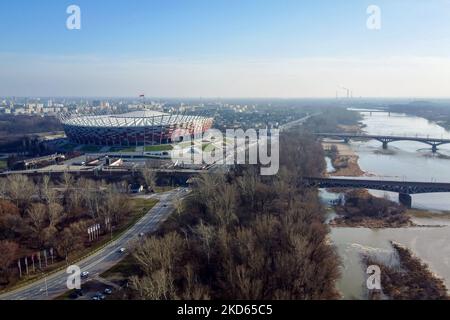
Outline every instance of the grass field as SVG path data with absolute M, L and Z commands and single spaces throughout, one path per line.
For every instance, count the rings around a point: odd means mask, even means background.
M 145 149 L 146 152 L 166 151 L 169 151 L 173 149 L 173 146 L 171 145 L 159 145 L 157 146 L 146 146 Z
M 112 277 L 116 278 L 120 278 L 127 277 L 130 275 L 138 273 L 139 269 L 137 266 L 137 262 L 136 261 L 133 257 L 132 255 L 127 255 L 121 262 L 114 266 L 110 269 L 101 274 L 100 273 L 100 277 L 107 279 Z

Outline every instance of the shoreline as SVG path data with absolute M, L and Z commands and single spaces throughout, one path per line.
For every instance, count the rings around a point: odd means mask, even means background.
M 443 219 L 448 218 L 450 223 L 450 212 L 444 212 L 438 216 L 429 210 L 411 209 L 407 209 L 403 215 L 405 219 L 400 224 L 395 221 L 386 221 L 386 219 L 375 219 L 368 217 L 363 217 L 358 221 L 349 221 L 342 217 L 335 218 L 328 224 L 332 227 L 339 228 L 364 228 L 375 229 L 394 228 L 398 229 L 405 228 L 415 228 L 419 227 L 428 228 L 433 228 L 446 227 L 447 225 L 430 225 L 414 223 L 413 218 Z M 321 143 L 327 157 L 331 159 L 332 165 L 335 171 L 326 173 L 326 176 L 337 177 L 347 176 L 350 177 L 360 177 L 368 174 L 360 168 L 358 163 L 359 157 L 355 151 L 347 144 L 342 142 L 328 141 L 323 141 Z M 383 199 L 370 194 L 368 190 L 357 190 L 358 197 L 362 199 L 367 198 Z M 348 194 L 349 190 L 343 189 L 327 189 L 333 193 Z M 335 211 L 337 206 L 333 206 Z
M 331 159 L 332 165 L 335 171 L 326 174 L 329 176 L 343 177 L 341 176 L 357 177 L 362 176 L 366 174 L 360 167 L 358 163 L 359 157 L 347 144 L 339 142 L 323 141 L 322 146 L 327 156 Z
M 381 290 L 369 290 L 368 295 L 370 300 L 379 300 L 383 299 L 394 300 L 426 300 L 430 299 L 435 300 L 449 300 L 448 290 L 443 279 L 433 272 L 431 270 L 430 266 L 415 255 L 413 251 L 406 247 L 398 243 L 391 241 L 391 245 L 399 260 L 399 266 L 390 266 L 380 261 L 375 257 L 370 255 L 363 257 L 363 262 L 366 266 L 373 265 L 377 265 L 381 270 Z

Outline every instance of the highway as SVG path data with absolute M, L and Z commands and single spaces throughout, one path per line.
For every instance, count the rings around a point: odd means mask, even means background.
M 89 281 L 89 278 L 94 278 L 118 263 L 127 255 L 127 252 L 123 253 L 118 252 L 122 248 L 129 250 L 134 240 L 138 239 L 140 233 L 150 233 L 155 231 L 161 222 L 165 221 L 174 210 L 173 201 L 187 194 L 187 189 L 181 188 L 155 196 L 160 200 L 146 215 L 117 239 L 99 251 L 79 262 L 76 265 L 80 267 L 82 272 L 87 271 L 90 277 L 82 281 Z M 45 300 L 54 299 L 68 290 L 66 284 L 68 275 L 65 269 L 56 273 L 48 275 L 47 277 L 31 283 L 25 286 L 4 294 L 0 295 L 0 300 Z

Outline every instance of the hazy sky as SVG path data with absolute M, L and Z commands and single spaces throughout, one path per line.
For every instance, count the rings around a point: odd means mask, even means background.
M 352 88 L 355 96 L 374 97 L 450 97 L 450 0 L 314 0 L 309 1 L 297 0 L 77 0 L 70 1 L 54 0 L 0 1 L 0 96 L 136 96 L 143 92 L 148 96 L 181 97 L 333 97 L 342 86 Z M 81 9 L 81 30 L 67 30 L 66 25 L 66 7 L 76 3 Z M 366 12 L 368 5 L 378 5 L 381 10 L 381 30 L 370 30 L 365 26 L 369 16 Z

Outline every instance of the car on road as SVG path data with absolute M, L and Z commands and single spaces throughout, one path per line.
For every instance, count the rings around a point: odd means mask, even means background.
M 106 298 L 104 294 L 100 293 L 97 293 L 97 297 L 98 296 L 100 300 L 104 300 Z
M 118 250 L 119 253 L 123 253 L 127 250 L 125 248 L 121 248 Z
M 144 237 L 145 234 L 141 232 L 140 234 L 139 232 L 139 237 Z
M 87 271 L 85 271 L 81 273 L 81 278 L 87 278 L 89 276 L 89 272 Z
M 110 288 L 105 288 L 104 293 L 104 294 L 108 295 L 112 294 L 112 289 Z
M 99 292 L 97 292 L 92 298 L 92 300 L 105 300 L 106 296 Z

